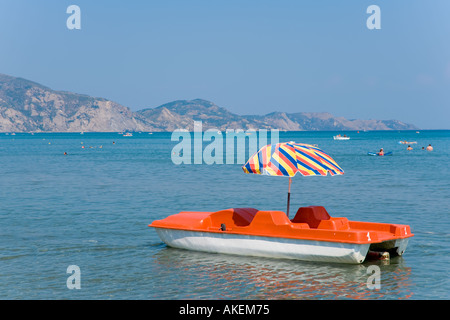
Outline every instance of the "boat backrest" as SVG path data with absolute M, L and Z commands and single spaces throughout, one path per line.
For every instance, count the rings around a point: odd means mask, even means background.
M 249 225 L 252 221 L 258 211 L 257 209 L 251 208 L 233 208 L 234 212 L 233 219 L 236 219 L 235 224 L 239 226 Z
M 280 211 L 259 211 L 256 215 L 251 224 L 251 227 L 256 228 L 259 230 L 268 229 L 269 230 L 275 226 L 280 226 L 284 225 L 286 226 L 291 224 L 288 218 L 284 212 Z
M 291 221 L 294 223 L 307 223 L 310 228 L 317 228 L 322 220 L 330 220 L 330 216 L 324 207 L 320 206 L 310 206 L 308 207 L 300 207 L 297 212 L 295 216 Z
M 253 208 L 231 208 L 224 210 L 218 211 L 210 214 L 211 224 L 212 227 L 220 227 L 223 223 L 228 228 L 236 226 L 247 226 L 250 224 L 258 210 Z

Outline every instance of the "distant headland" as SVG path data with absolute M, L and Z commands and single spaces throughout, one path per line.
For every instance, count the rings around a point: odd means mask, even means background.
M 414 125 L 395 120 L 362 120 L 354 119 L 350 120 L 324 112 L 320 113 L 302 112 L 295 113 L 275 112 L 264 115 L 238 115 L 216 105 L 212 102 L 200 99 L 190 100 L 179 100 L 167 103 L 155 108 L 148 108 L 134 112 L 127 107 L 106 99 L 63 91 L 56 91 L 32 81 L 7 75 L 0 74 L 0 132 L 117 132 L 130 131 L 165 132 L 177 129 L 193 130 L 194 121 L 202 121 L 203 130 L 214 128 L 219 130 L 234 129 L 276 129 L 290 131 L 317 131 L 328 130 L 332 131 L 369 130 L 415 130 L 419 129 Z

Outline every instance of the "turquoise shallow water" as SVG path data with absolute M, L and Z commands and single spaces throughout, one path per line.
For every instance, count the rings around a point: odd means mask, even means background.
M 346 265 L 232 256 L 185 251 L 166 247 L 147 224 L 180 211 L 214 211 L 231 207 L 253 207 L 266 210 L 285 210 L 287 179 L 244 174 L 240 164 L 216 165 L 174 165 L 171 160 L 172 149 L 177 143 L 170 140 L 171 133 L 134 133 L 134 137 L 124 137 L 116 133 L 24 134 L 0 135 L 0 299 L 11 299 L 449 299 L 450 181 L 450 131 L 394 131 L 389 132 L 346 132 L 353 138 L 348 141 L 333 141 L 334 132 L 280 132 L 280 140 L 317 144 L 334 158 L 346 172 L 344 176 L 310 177 L 295 176 L 292 183 L 291 212 L 304 205 L 324 205 L 332 216 L 345 216 L 352 220 L 409 224 L 414 234 L 403 257 L 392 259 L 389 263 L 375 262 L 358 265 Z M 68 265 L 78 265 L 81 271 L 81 290 L 69 290 L 66 285 Z M 367 288 L 367 267 L 377 263 L 381 272 L 381 289 Z M 391 157 L 367 157 L 367 151 L 377 151 L 381 147 L 394 153 Z M 406 151 L 407 146 L 398 144 L 400 140 L 417 141 L 412 151 Z M 434 152 L 424 151 L 420 148 L 432 143 Z

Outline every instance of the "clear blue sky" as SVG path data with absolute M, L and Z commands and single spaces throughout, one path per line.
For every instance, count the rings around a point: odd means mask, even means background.
M 263 114 L 274 111 L 297 112 L 327 112 L 348 118 L 375 119 L 396 119 L 414 124 L 424 129 L 450 128 L 450 0 L 418 1 L 364 1 L 315 1 L 185 0 L 181 1 L 55 0 L 0 0 L 0 73 L 26 78 L 56 89 L 77 92 L 110 99 L 136 110 L 180 99 L 207 99 L 238 114 Z M 67 7 L 76 3 L 81 9 L 81 30 L 70 30 L 66 27 Z M 374 3 L 381 8 L 381 30 L 368 30 L 366 8 Z

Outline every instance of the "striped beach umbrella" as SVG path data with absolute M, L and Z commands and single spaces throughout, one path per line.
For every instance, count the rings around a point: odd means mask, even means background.
M 245 173 L 249 173 L 276 176 L 285 176 L 289 177 L 288 203 L 287 208 L 287 214 L 289 217 L 290 190 L 292 177 L 299 173 L 304 176 L 325 176 L 329 173 L 332 175 L 340 175 L 345 173 L 336 162 L 327 154 L 316 146 L 291 142 L 287 142 L 264 146 L 256 153 L 250 157 L 246 164 L 242 167 Z

